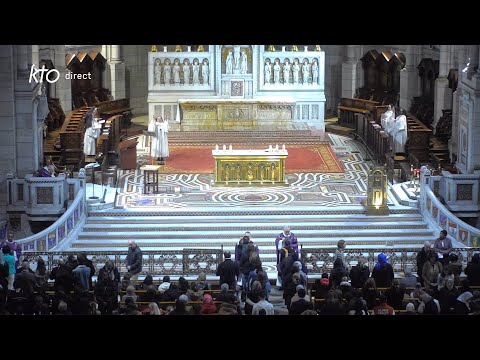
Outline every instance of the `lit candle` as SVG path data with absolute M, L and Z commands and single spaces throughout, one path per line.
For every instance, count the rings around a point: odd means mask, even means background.
M 275 150 L 277 153 L 279 151 L 279 147 L 277 143 L 276 145 Z
M 215 149 L 217 152 L 219 149 L 219 148 L 218 144 L 216 144 Z
M 285 144 L 283 144 L 282 147 L 282 151 L 285 152 L 286 150 Z
M 233 149 L 232 144 L 230 144 L 229 147 L 229 151 L 232 151 Z
M 226 151 L 226 146 L 227 145 L 223 144 L 223 151 Z
M 272 152 L 272 145 L 269 145 L 269 150 L 267 151 Z

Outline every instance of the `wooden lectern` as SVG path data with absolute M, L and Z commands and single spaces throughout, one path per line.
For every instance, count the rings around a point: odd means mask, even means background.
M 120 153 L 120 166 L 122 170 L 131 169 L 137 169 L 136 150 L 137 142 L 137 138 L 133 139 L 129 139 L 119 142 L 118 149 Z

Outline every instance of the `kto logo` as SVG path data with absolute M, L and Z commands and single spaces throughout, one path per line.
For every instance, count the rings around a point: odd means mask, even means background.
M 31 69 L 29 80 L 29 83 L 32 83 L 32 79 L 36 82 L 34 83 L 42 82 L 45 80 L 50 83 L 54 83 L 58 80 L 60 76 L 60 72 L 58 70 L 54 69 L 46 69 L 44 64 L 41 69 L 36 68 L 34 64 L 32 64 Z M 37 78 L 37 74 L 39 74 L 40 72 L 39 78 Z

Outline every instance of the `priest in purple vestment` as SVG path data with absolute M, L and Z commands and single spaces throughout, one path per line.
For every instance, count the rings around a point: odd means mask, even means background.
M 298 243 L 297 238 L 294 233 L 291 232 L 289 226 L 284 226 L 283 232 L 278 235 L 275 240 L 276 253 L 277 257 L 277 264 L 279 263 L 280 257 L 280 250 L 284 247 L 284 243 L 287 238 L 290 242 L 291 247 L 294 249 L 297 254 L 298 254 Z

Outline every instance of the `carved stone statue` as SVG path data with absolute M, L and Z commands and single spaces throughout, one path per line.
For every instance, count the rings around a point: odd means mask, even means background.
M 234 47 L 234 54 L 233 52 L 234 60 L 234 69 L 240 69 L 240 46 L 236 45 Z
M 229 52 L 226 59 L 226 74 L 233 74 L 233 53 L 234 52 L 230 51 Z
M 209 84 L 209 67 L 208 60 L 206 59 L 204 59 L 202 66 L 202 74 L 203 84 L 205 85 Z
M 150 51 L 151 52 L 158 52 L 157 46 L 156 45 L 152 45 Z
M 299 50 L 298 51 L 298 46 L 296 45 L 292 45 L 291 51 L 298 52 Z
M 182 46 L 180 45 L 176 45 L 175 50 L 175 52 L 182 52 Z
M 320 45 L 315 45 L 314 51 L 321 51 L 321 49 Z
M 184 83 L 186 85 L 190 84 L 190 65 L 187 58 L 186 60 L 185 58 L 184 62 L 183 66 L 182 66 Z
M 265 84 L 270 84 L 271 74 L 271 65 L 270 60 L 267 59 L 265 62 L 264 71 L 264 80 Z
M 318 84 L 318 78 L 319 74 L 318 61 L 317 59 L 313 59 L 312 66 L 311 65 L 312 79 L 312 84 Z
M 302 66 L 302 80 L 303 84 L 308 84 L 309 76 L 310 75 L 309 68 L 308 60 L 306 59 L 305 59 Z
M 198 84 L 200 83 L 199 78 L 199 71 L 200 67 L 199 64 L 198 59 L 194 59 L 193 66 L 193 84 Z
M 299 82 L 299 75 L 300 67 L 298 61 L 298 59 L 295 59 L 292 67 L 293 77 L 293 82 L 294 84 L 298 84 Z
M 197 49 L 198 52 L 204 52 L 205 50 L 203 45 L 199 45 Z
M 156 60 L 155 58 L 154 71 L 154 84 L 160 84 L 161 82 L 161 69 L 162 71 L 161 61 L 158 57 Z
M 240 73 L 243 74 L 247 74 L 248 66 L 248 61 L 246 51 L 242 51 L 241 54 L 241 69 Z
M 164 82 L 166 85 L 171 83 L 171 72 L 172 71 L 169 58 L 168 60 L 167 58 L 164 63 L 163 74 L 164 72 Z
M 289 59 L 285 59 L 285 61 L 283 65 L 283 80 L 284 84 L 289 84 L 290 82 L 290 76 L 291 66 L 289 62 Z
M 173 69 L 173 75 L 174 83 L 176 84 L 180 83 L 180 69 L 179 60 L 177 59 L 175 59 Z
M 280 82 L 280 73 L 281 67 L 277 58 L 273 67 L 274 73 L 274 82 L 275 84 L 279 84 Z
M 275 45 L 269 45 L 267 49 L 267 51 L 272 52 L 276 51 L 275 47 L 273 46 Z

